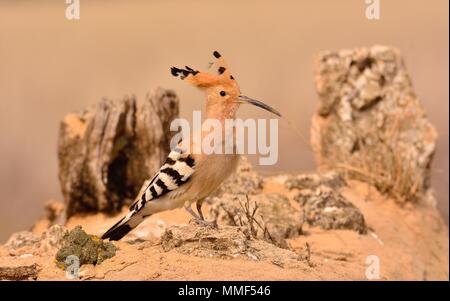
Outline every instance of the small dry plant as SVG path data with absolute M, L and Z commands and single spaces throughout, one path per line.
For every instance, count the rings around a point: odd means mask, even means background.
M 222 208 L 234 226 L 237 226 L 243 229 L 248 234 L 253 238 L 257 238 L 260 230 L 264 239 L 274 244 L 277 244 L 276 240 L 272 236 L 269 231 L 262 215 L 256 215 L 259 208 L 255 200 L 252 204 L 247 194 L 245 197 L 245 201 L 243 201 L 239 198 L 237 198 L 239 202 L 240 208 L 232 212 L 223 205 Z

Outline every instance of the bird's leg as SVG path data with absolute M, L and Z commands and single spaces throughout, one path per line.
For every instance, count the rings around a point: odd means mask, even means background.
M 199 215 L 202 220 L 205 220 L 203 215 L 202 210 L 201 208 L 204 201 L 204 199 L 200 199 L 202 200 L 198 200 L 196 203 L 196 207 Z
M 186 205 L 183 207 L 187 210 L 186 211 L 190 213 L 195 220 L 202 220 L 200 216 L 196 214 L 190 206 L 191 205 Z
M 208 226 L 213 228 L 217 228 L 217 223 L 215 222 L 211 222 L 204 220 L 204 217 L 201 210 L 201 203 L 204 201 L 198 201 L 197 204 L 197 210 L 199 210 L 199 215 L 194 212 L 190 205 L 191 204 L 185 204 L 184 208 L 190 213 L 193 217 L 194 222 L 201 226 Z M 199 204 L 200 202 L 200 206 Z M 199 209 L 200 207 L 200 211 Z

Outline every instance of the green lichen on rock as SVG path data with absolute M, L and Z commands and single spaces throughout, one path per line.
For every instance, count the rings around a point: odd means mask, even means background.
M 57 251 L 56 258 L 59 266 L 65 267 L 66 263 L 65 262 L 67 257 L 71 255 L 78 257 L 80 265 L 87 264 L 92 264 L 94 265 L 99 264 L 105 260 L 114 256 L 117 249 L 111 242 L 105 242 L 97 236 L 88 234 L 82 230 L 81 226 L 78 226 L 63 237 L 63 246 Z

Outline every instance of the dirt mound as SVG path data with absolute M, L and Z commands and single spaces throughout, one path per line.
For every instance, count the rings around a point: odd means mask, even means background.
M 302 230 L 303 219 L 301 211 L 297 208 L 293 206 L 287 197 L 278 193 L 262 194 L 252 196 L 231 194 L 225 194 L 220 198 L 214 198 L 209 212 L 210 217 L 219 224 L 237 226 L 242 228 L 253 236 L 259 238 L 283 248 L 287 248 L 286 238 L 291 238 L 301 234 Z
M 291 251 L 279 248 L 269 243 L 252 237 L 244 233 L 239 227 L 223 226 L 217 229 L 206 227 L 201 227 L 188 225 L 186 226 L 174 226 L 166 230 L 161 239 L 162 248 L 165 251 L 175 250 L 183 254 L 211 258 L 230 259 L 238 257 L 258 261 L 265 260 L 281 266 L 292 266 L 299 263 L 304 257 Z
M 333 280 L 366 279 L 367 257 L 375 255 L 380 261 L 381 269 L 379 279 L 388 280 L 414 280 L 435 279 L 448 280 L 448 229 L 436 209 L 426 202 L 421 202 L 401 208 L 391 199 L 387 199 L 366 183 L 351 181 L 337 191 L 347 200 L 354 204 L 363 214 L 368 230 L 367 235 L 361 235 L 357 231 L 341 229 L 323 229 L 304 222 L 301 234 L 286 239 L 289 249 L 282 249 L 264 240 L 250 237 L 238 227 L 219 225 L 219 230 L 204 228 L 188 224 L 190 218 L 184 209 L 177 209 L 152 216 L 131 233 L 128 241 L 112 242 L 117 248 L 116 255 L 97 265 L 87 264 L 80 266 L 79 279 L 132 280 L 151 280 L 155 279 L 174 280 L 305 280 L 320 279 Z M 8 244 L 0 246 L 0 275 L 5 279 L 69 280 L 64 271 L 57 266 L 55 256 L 67 231 L 65 227 L 54 225 L 40 236 L 25 232 L 13 235 Z M 98 213 L 93 215 L 73 216 L 66 222 L 69 230 L 81 224 L 89 233 L 100 234 L 119 218 Z M 299 191 L 287 189 L 285 184 L 267 177 L 261 195 L 278 193 L 284 196 L 300 210 L 300 204 L 293 199 Z M 137 235 L 141 233 L 153 233 L 150 237 Z

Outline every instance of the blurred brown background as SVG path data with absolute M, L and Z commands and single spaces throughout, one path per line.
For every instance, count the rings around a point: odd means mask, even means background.
M 315 164 L 308 143 L 310 121 L 317 101 L 313 83 L 312 58 L 317 51 L 380 44 L 396 46 L 402 50 L 416 91 L 440 135 L 433 168 L 433 181 L 442 214 L 448 222 L 448 108 L 449 92 L 448 1 L 381 0 L 381 20 L 366 20 L 364 0 L 274 1 L 81 1 L 81 20 L 68 21 L 65 17 L 66 1 L 0 1 L 0 142 L 0 241 L 4 241 L 11 232 L 28 228 L 41 213 L 43 204 L 50 198 L 61 199 L 57 177 L 56 143 L 59 122 L 66 112 L 82 109 L 104 97 L 119 98 L 126 94 L 134 94 L 140 99 L 157 85 L 176 90 L 181 100 L 181 116 L 190 119 L 192 110 L 203 106 L 201 93 L 169 75 L 169 66 L 186 64 L 205 69 L 214 49 L 225 55 L 244 93 L 273 105 L 287 117 L 280 122 L 279 164 L 263 169 L 267 171 L 294 170 L 312 170 Z M 240 112 L 241 117 L 270 117 L 266 112 L 245 106 Z M 293 123 L 304 138 L 295 133 L 287 120 Z

